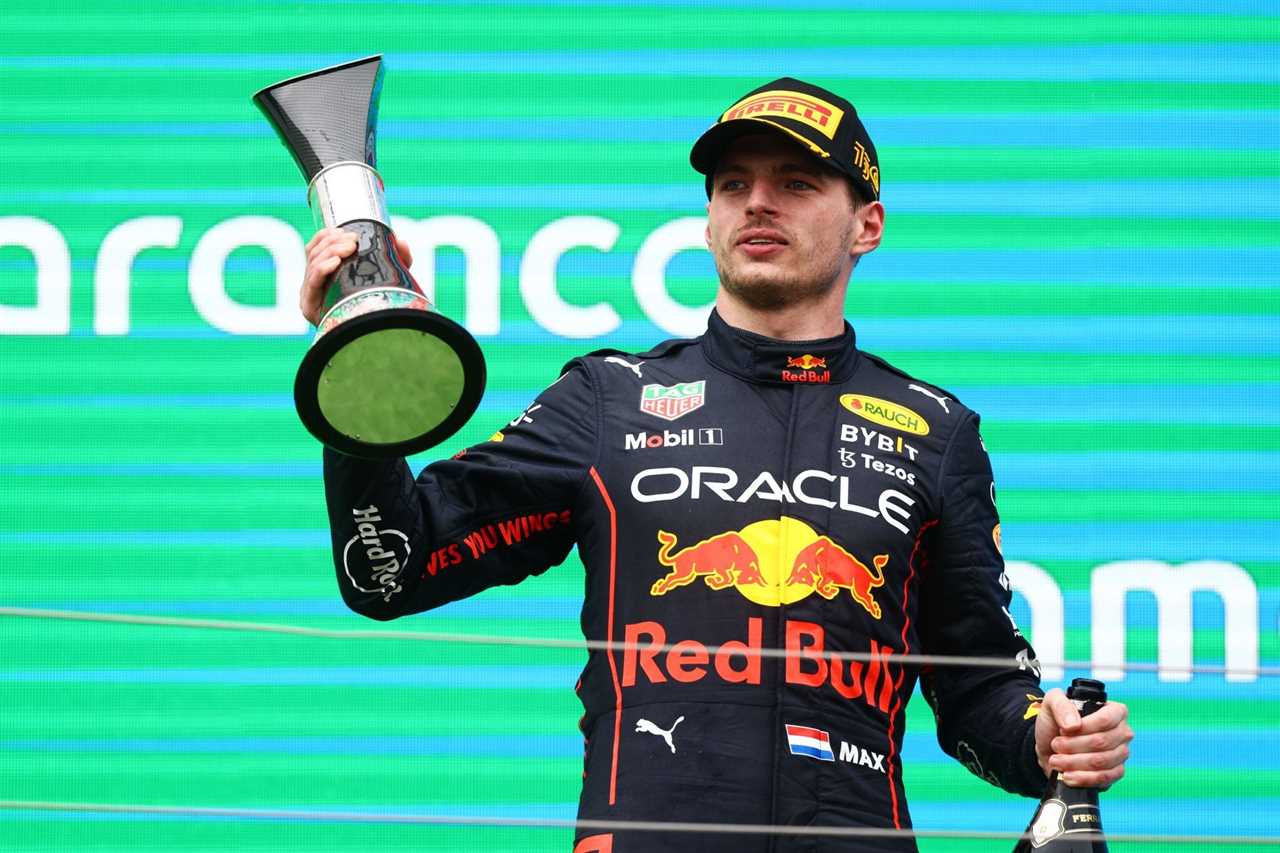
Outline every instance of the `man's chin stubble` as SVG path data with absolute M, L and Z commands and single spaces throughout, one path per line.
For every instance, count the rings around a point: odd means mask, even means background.
M 825 286 L 812 281 L 783 279 L 761 276 L 743 276 L 725 275 L 722 271 L 721 282 L 726 292 L 747 306 L 759 310 L 773 310 L 797 303 L 812 300 L 822 296 L 830 290 L 830 285 Z

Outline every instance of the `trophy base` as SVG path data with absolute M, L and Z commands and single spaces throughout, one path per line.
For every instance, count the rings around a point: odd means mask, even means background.
M 369 458 L 386 458 L 410 455 L 444 442 L 467 422 L 479 404 L 484 389 L 486 374 L 482 353 L 471 335 L 460 325 L 438 313 L 412 308 L 388 308 L 346 319 L 322 332 L 304 358 L 295 380 L 295 404 L 304 426 L 318 439 L 341 454 Z

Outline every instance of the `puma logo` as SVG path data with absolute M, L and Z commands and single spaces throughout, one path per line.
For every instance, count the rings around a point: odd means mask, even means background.
M 633 364 L 617 356 L 610 356 L 603 359 L 607 363 L 612 363 L 620 365 L 634 372 L 638 378 L 643 378 L 641 373 L 640 366 L 645 363 L 643 361 Z
M 938 396 L 929 389 L 913 383 L 907 386 L 909 389 L 917 391 L 936 400 L 948 415 L 950 412 L 946 401 L 952 398 Z
M 669 730 L 663 730 L 654 723 L 646 719 L 642 718 L 637 721 L 635 731 L 638 733 L 646 733 L 656 735 L 662 737 L 674 755 L 676 751 L 672 738 L 672 734 L 677 726 L 686 718 L 680 715 L 675 721 Z

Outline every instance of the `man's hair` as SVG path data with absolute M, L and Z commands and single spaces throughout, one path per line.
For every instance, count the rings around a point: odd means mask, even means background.
M 852 179 L 845 176 L 841 175 L 849 187 L 852 207 L 855 212 L 868 204 L 873 201 L 866 198 L 862 195 Z

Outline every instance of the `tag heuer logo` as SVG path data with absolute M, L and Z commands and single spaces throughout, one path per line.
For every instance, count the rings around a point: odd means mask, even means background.
M 705 379 L 693 382 L 678 383 L 672 386 L 665 386 L 653 384 L 643 386 L 640 407 L 641 411 L 669 420 L 674 420 L 701 407 L 705 400 Z

